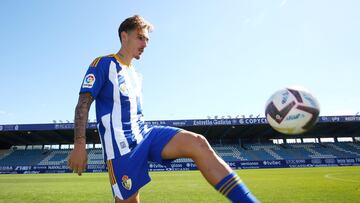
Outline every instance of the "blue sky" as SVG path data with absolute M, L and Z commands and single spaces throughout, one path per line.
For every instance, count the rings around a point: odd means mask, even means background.
M 155 30 L 150 35 L 150 42 L 141 59 L 133 63 L 144 77 L 144 108 L 145 120 L 206 118 L 211 115 L 264 115 L 264 105 L 272 93 L 281 88 L 292 85 L 300 85 L 309 89 L 318 100 L 321 106 L 321 115 L 343 115 L 354 114 L 360 111 L 360 97 L 358 88 L 360 87 L 360 1 L 352 0 L 337 1 L 325 0 L 311 1 L 278 0 L 266 1 L 223 0 L 194 1 L 192 0 L 116 1 L 5 0 L 0 2 L 0 78 L 0 124 L 25 123 L 50 123 L 54 120 L 72 121 L 79 90 L 84 75 L 89 64 L 98 56 L 116 53 L 120 46 L 117 31 L 119 24 L 126 18 L 135 14 L 140 14 L 155 25 Z M 94 104 L 90 114 L 91 121 L 95 119 Z

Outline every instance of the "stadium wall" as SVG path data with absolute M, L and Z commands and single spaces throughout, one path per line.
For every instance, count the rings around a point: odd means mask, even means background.
M 346 166 L 360 166 L 360 158 L 329 158 L 325 159 L 308 159 L 286 160 L 273 160 L 251 161 L 240 161 L 226 162 L 234 169 L 253 169 L 276 168 L 292 168 L 315 167 L 323 167 Z M 72 171 L 68 169 L 67 165 L 44 165 L 42 166 L 0 166 L 0 174 L 19 174 L 42 173 L 71 173 Z M 180 171 L 197 170 L 196 165 L 192 162 L 184 162 L 182 163 L 172 163 L 166 166 L 159 164 L 153 163 L 149 163 L 149 171 Z M 86 172 L 107 172 L 106 165 L 104 164 L 97 165 L 88 165 Z

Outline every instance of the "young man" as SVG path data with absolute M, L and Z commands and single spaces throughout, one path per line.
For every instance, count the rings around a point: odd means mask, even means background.
M 166 164 L 177 158 L 183 157 L 192 158 L 206 180 L 220 192 L 234 202 L 257 202 L 256 198 L 252 195 L 240 179 L 222 159 L 218 157 L 205 138 L 201 135 L 177 128 L 160 126 L 148 128 L 142 119 L 141 96 L 141 80 L 131 63 L 134 58 L 139 59 L 147 45 L 149 38 L 149 33 L 153 29 L 152 25 L 140 16 L 136 15 L 123 21 L 118 29 L 121 45 L 120 50 L 115 54 L 96 58 L 90 65 L 81 87 L 77 106 L 75 112 L 74 149 L 69 155 L 68 166 L 79 175 L 85 170 L 87 165 L 86 138 L 85 133 L 89 109 L 92 102 L 96 99 L 96 112 L 99 135 L 102 143 L 104 159 L 107 164 L 113 194 L 116 202 L 140 202 L 139 189 L 150 181 L 148 170 L 148 161 Z

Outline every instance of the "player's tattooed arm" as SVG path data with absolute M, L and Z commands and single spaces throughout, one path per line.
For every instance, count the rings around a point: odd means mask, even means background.
M 81 93 L 79 96 L 78 102 L 75 111 L 75 118 L 74 125 L 75 123 L 74 130 L 74 144 L 86 144 L 86 127 L 88 119 L 89 110 L 92 103 L 94 99 L 92 97 L 90 93 Z

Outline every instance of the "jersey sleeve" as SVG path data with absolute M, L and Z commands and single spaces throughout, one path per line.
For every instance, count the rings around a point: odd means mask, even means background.
M 86 73 L 84 78 L 80 89 L 80 93 L 90 93 L 95 100 L 98 95 L 105 82 L 106 76 L 105 78 L 106 72 L 106 61 L 102 57 L 98 57 L 91 63 Z

